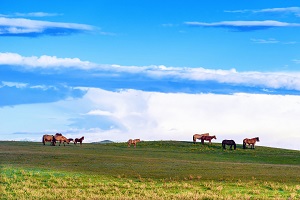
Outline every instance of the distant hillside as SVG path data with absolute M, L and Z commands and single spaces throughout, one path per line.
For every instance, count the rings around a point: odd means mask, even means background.
M 111 143 L 115 143 L 113 141 L 109 140 L 102 140 L 104 141 L 92 142 L 94 144 L 102 144 Z

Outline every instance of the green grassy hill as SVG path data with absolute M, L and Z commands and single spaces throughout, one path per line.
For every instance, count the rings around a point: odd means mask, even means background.
M 198 143 L 174 141 L 151 141 L 138 143 L 136 148 L 128 148 L 126 143 L 91 144 L 58 146 L 42 145 L 42 143 L 28 142 L 0 142 L 0 149 L 1 189 L 5 191 L 3 199 L 9 199 L 15 197 L 16 199 L 41 198 L 40 193 L 45 195 L 50 186 L 55 189 L 59 189 L 62 184 L 73 193 L 80 191 L 90 192 L 87 199 L 127 199 L 121 195 L 129 192 L 128 198 L 149 199 L 169 199 L 173 197 L 177 199 L 193 198 L 200 199 L 219 199 L 234 198 L 247 199 L 248 197 L 256 199 L 289 198 L 300 198 L 300 151 L 271 148 L 258 146 L 254 149 L 242 149 L 242 145 L 238 145 L 236 150 L 223 150 L 220 144 L 215 143 L 211 145 Z M 23 196 L 16 191 L 18 187 L 27 189 L 28 196 Z M 66 193 L 61 199 L 71 198 Z M 24 180 L 29 181 L 29 186 L 24 185 Z M 47 198 L 58 197 L 49 195 Z M 53 180 L 57 185 L 52 185 Z M 39 191 L 36 195 L 35 190 Z M 41 188 L 44 188 L 42 193 Z

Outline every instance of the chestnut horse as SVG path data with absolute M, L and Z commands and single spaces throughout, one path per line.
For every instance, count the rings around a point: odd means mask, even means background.
M 50 145 L 55 146 L 56 141 L 54 136 L 52 135 L 43 135 L 42 140 L 43 144 L 45 145 L 46 142 L 50 142 Z
M 58 141 L 59 143 L 59 147 L 62 142 L 63 142 L 64 147 L 66 142 L 68 145 L 70 142 L 70 140 L 68 139 L 60 133 L 56 133 L 54 137 L 57 143 Z M 55 147 L 55 144 L 54 145 Z
M 234 150 L 236 150 L 236 144 L 234 140 L 224 140 L 223 139 L 222 144 L 223 149 L 226 149 L 226 145 L 230 145 L 230 149 L 232 149 L 232 146 L 234 146 Z
M 76 146 L 77 142 L 79 142 L 81 146 L 82 144 L 83 139 L 84 141 L 84 136 L 80 137 L 82 138 L 75 138 L 74 143 Z
M 201 138 L 201 142 L 203 145 L 205 140 L 210 142 L 208 143 L 211 144 L 211 140 L 213 139 L 217 139 L 215 135 L 213 136 L 202 136 Z
M 139 140 L 141 139 L 129 139 L 127 143 L 128 143 L 128 146 L 130 149 L 131 145 L 132 144 L 133 144 L 135 149 L 136 147 L 136 143 L 141 141 Z
M 251 149 L 252 149 L 256 148 L 254 146 L 256 142 L 259 142 L 259 137 L 254 137 L 256 138 L 250 138 L 252 139 L 245 138 L 243 141 L 243 148 L 246 149 L 246 145 L 250 145 Z
M 209 133 L 206 133 L 202 134 L 194 134 L 193 137 L 193 141 L 195 145 L 197 138 L 199 141 L 202 137 L 203 136 L 209 136 Z

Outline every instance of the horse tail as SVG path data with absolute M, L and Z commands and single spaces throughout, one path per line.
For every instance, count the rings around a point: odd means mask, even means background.
M 222 145 L 223 149 L 227 148 L 225 147 L 225 143 L 226 142 L 222 141 Z
M 246 143 L 244 139 L 243 142 L 243 149 L 246 149 Z
M 234 141 L 234 150 L 236 150 L 236 143 Z
M 45 145 L 45 135 L 44 137 L 43 135 L 42 140 L 43 145 Z
M 194 135 L 193 134 L 193 139 L 194 145 L 196 142 L 196 140 Z

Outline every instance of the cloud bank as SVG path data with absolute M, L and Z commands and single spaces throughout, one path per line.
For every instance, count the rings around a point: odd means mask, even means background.
M 297 120 L 300 113 L 300 96 L 267 95 L 247 94 L 242 93 L 231 95 L 205 94 L 167 93 L 153 92 L 147 92 L 135 90 L 124 90 L 115 92 L 94 88 L 80 88 L 86 92 L 82 98 L 65 100 L 51 103 L 30 105 L 20 105 L 13 108 L 9 107 L 3 108 L 0 114 L 0 119 L 13 120 L 15 125 L 19 129 L 14 137 L 24 138 L 28 132 L 38 142 L 43 133 L 50 133 L 61 132 L 69 137 L 86 137 L 86 142 L 102 141 L 107 139 L 115 141 L 124 142 L 130 138 L 140 138 L 144 140 L 175 140 L 192 141 L 192 134 L 208 132 L 217 136 L 216 142 L 220 142 L 224 139 L 234 139 L 237 143 L 241 143 L 243 138 L 260 136 L 261 141 L 258 145 L 295 149 L 299 149 L 298 142 L 300 138 L 298 132 L 300 125 Z M 17 115 L 13 113 L 26 113 L 27 117 Z M 8 124 L 3 124 L 3 130 L 7 129 Z M 37 110 L 43 109 L 42 113 Z
M 178 92 L 191 92 L 218 93 L 218 91 L 225 91 L 225 93 L 250 92 L 250 93 L 287 94 L 299 94 L 300 88 L 300 73 L 294 72 L 258 72 L 254 71 L 244 72 L 239 72 L 234 69 L 226 70 L 219 69 L 213 70 L 214 69 L 179 67 L 167 67 L 162 65 L 158 66 L 132 66 L 110 65 L 103 65 L 81 60 L 78 58 L 60 58 L 45 55 L 38 57 L 34 56 L 26 57 L 13 53 L 0 53 L 0 66 L 2 70 L 3 80 L 9 82 L 16 82 L 8 79 L 7 73 L 19 73 L 23 80 L 18 81 L 25 83 L 30 76 L 32 80 L 37 78 L 34 74 L 38 73 L 42 78 L 40 84 L 37 80 L 37 85 L 45 84 L 45 80 L 49 80 L 53 83 L 61 81 L 65 79 L 69 81 L 68 85 L 75 87 L 85 86 L 86 87 L 99 87 L 108 90 L 110 86 L 112 90 L 121 89 L 134 89 L 151 91 L 170 92 L 175 92 L 176 88 Z M 27 78 L 23 75 L 27 73 Z M 84 81 L 89 79 L 89 82 Z

